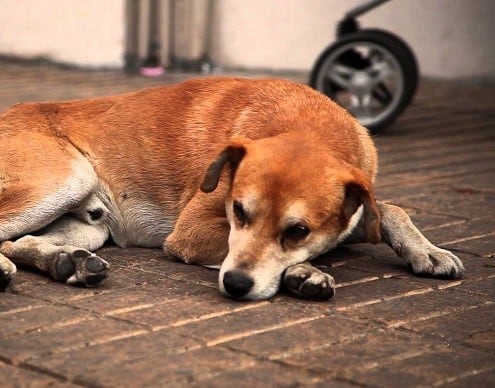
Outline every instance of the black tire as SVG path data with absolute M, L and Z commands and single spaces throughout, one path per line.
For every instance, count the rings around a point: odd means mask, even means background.
M 417 60 L 412 50 L 401 38 L 389 32 L 377 29 L 363 29 L 343 36 L 324 50 L 315 63 L 311 71 L 309 85 L 339 103 L 336 97 L 337 93 L 344 89 L 329 80 L 322 86 L 322 74 L 325 70 L 333 56 L 345 47 L 362 44 L 371 44 L 379 47 L 393 57 L 397 63 L 402 84 L 402 92 L 393 97 L 393 106 L 387 114 L 365 125 L 371 133 L 378 133 L 392 123 L 410 103 L 416 91 L 419 81 L 419 72 Z M 367 59 L 360 56 L 358 52 L 350 50 L 338 57 L 340 61 L 357 70 L 365 69 Z

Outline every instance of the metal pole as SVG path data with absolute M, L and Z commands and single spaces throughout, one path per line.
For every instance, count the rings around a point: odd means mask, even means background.
M 386 2 L 391 1 L 389 0 L 370 0 L 352 9 L 345 14 L 345 18 L 348 19 L 352 18 L 356 18 L 369 11 L 377 7 Z
M 124 61 L 124 70 L 129 73 L 134 73 L 138 71 L 140 66 L 139 49 L 139 29 L 140 7 L 140 0 L 126 0 L 125 7 L 126 23 L 125 25 L 126 33 Z

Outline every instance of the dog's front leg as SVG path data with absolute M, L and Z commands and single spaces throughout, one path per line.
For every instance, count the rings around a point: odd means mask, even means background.
M 464 271 L 464 267 L 460 259 L 452 253 L 444 249 L 439 248 L 432 244 L 414 225 L 404 210 L 396 206 L 377 202 L 381 215 L 381 227 L 382 237 L 391 248 L 410 265 L 414 273 L 421 275 L 443 276 L 451 278 L 456 278 L 461 277 Z
M 184 208 L 178 218 L 172 232 L 166 239 L 163 247 L 166 253 L 177 259 L 187 263 L 208 266 L 216 266 L 221 264 L 228 252 L 228 236 L 230 228 L 225 215 L 224 204 L 224 198 L 213 193 L 208 195 L 198 192 Z
M 439 248 L 434 245 L 415 227 L 410 218 L 404 210 L 396 206 L 389 204 L 377 202 L 381 217 L 380 227 L 383 241 L 387 243 L 394 251 L 410 265 L 414 273 L 420 275 L 439 276 L 443 277 L 456 278 L 461 277 L 464 271 L 464 267 L 460 259 L 452 253 L 444 249 Z M 343 243 L 365 242 L 362 221 L 362 219 L 348 240 Z
M 327 300 L 335 295 L 335 282 L 332 276 L 318 269 L 308 262 L 302 263 L 288 267 L 285 271 L 282 278 L 282 286 L 286 288 L 290 293 L 305 299 L 320 300 Z

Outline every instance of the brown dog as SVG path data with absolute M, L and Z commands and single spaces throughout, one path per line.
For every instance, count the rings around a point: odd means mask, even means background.
M 333 295 L 334 280 L 307 262 L 344 241 L 386 242 L 410 264 L 414 273 L 455 277 L 462 275 L 463 265 L 456 256 L 431 244 L 414 226 L 405 212 L 393 206 L 374 201 L 373 183 L 377 164 L 376 151 L 366 129 L 344 110 L 324 96 L 303 85 L 281 80 L 250 80 L 221 78 L 195 80 L 172 86 L 149 89 L 121 96 L 60 103 L 17 104 L 0 117 L 0 276 L 6 284 L 16 272 L 14 263 L 44 271 L 57 280 L 71 284 L 95 285 L 107 276 L 108 264 L 92 252 L 101 247 L 110 236 L 118 246 L 163 247 L 172 255 L 188 263 L 220 267 L 219 286 L 223 294 L 239 298 L 260 299 L 274 296 L 282 282 L 296 295 L 312 298 L 327 298 Z

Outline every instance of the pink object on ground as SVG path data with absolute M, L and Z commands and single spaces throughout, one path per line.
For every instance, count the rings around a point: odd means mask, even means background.
M 140 72 L 141 75 L 151 77 L 163 75 L 164 71 L 163 67 L 141 67 Z

